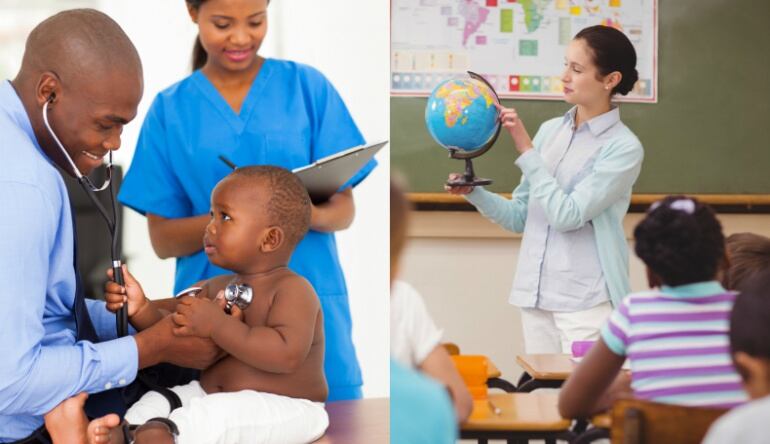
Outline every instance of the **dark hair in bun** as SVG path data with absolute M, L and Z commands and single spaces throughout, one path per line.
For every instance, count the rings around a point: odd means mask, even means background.
M 601 75 L 605 76 L 615 71 L 621 72 L 622 77 L 620 83 L 613 88 L 612 94 L 618 93 L 624 95 L 631 91 L 638 79 L 638 73 L 636 69 L 637 56 L 633 45 L 624 33 L 612 27 L 598 25 L 585 28 L 578 33 L 574 38 L 584 40 L 593 52 L 593 60 Z

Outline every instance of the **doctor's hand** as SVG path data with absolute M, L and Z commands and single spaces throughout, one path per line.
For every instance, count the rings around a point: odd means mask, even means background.
M 114 313 L 118 311 L 124 304 L 128 304 L 128 308 L 127 313 L 129 317 L 133 317 L 143 309 L 149 305 L 149 301 L 146 297 L 144 292 L 137 280 L 128 272 L 127 266 L 123 263 L 122 270 L 125 285 L 123 287 L 114 281 L 113 271 L 111 268 L 106 272 L 110 280 L 105 284 L 105 295 L 106 307 L 109 311 Z
M 453 195 L 466 195 L 472 192 L 475 187 L 471 186 L 451 186 L 444 184 L 444 190 Z M 448 177 L 449 181 L 459 180 L 464 176 L 459 173 L 450 173 Z
M 143 368 L 165 362 L 184 367 L 199 369 L 209 368 L 227 354 L 211 340 L 193 336 L 180 337 L 174 334 L 173 330 L 176 326 L 170 315 L 166 316 L 150 327 L 134 335 L 139 353 L 139 367 Z
M 499 117 L 503 127 L 509 132 L 514 142 L 516 150 L 521 154 L 523 154 L 533 148 L 533 144 L 532 141 L 522 121 L 519 117 L 516 110 L 512 108 L 505 108 L 498 104 L 495 104 L 500 114 Z

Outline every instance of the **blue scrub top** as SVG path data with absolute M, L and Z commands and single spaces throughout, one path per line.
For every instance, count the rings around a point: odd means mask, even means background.
M 223 155 L 239 166 L 266 164 L 280 166 L 291 170 L 351 147 L 363 144 L 364 140 L 337 91 L 323 75 L 312 67 L 289 61 L 266 59 L 243 103 L 240 114 L 236 114 L 209 80 L 199 70 L 157 95 L 144 121 L 133 160 L 120 190 L 119 201 L 142 214 L 150 213 L 167 218 L 182 218 L 207 214 L 210 210 L 210 195 L 215 185 L 232 170 L 217 157 Z M 334 234 L 311 231 L 298 245 L 289 264 L 290 268 L 310 281 L 318 294 L 323 308 L 326 344 L 325 370 L 330 389 L 329 400 L 360 398 L 362 379 L 351 337 L 352 326 L 346 286 L 339 262 Z M 211 264 L 202 250 L 193 255 L 177 258 L 175 293 L 200 280 L 231 272 Z M 345 185 L 356 186 L 377 164 L 373 159 Z

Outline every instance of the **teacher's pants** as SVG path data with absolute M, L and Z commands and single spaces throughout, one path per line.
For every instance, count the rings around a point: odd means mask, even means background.
M 526 354 L 556 354 L 563 353 L 570 354 L 572 341 L 595 341 L 599 339 L 600 331 L 612 312 L 611 304 L 609 301 L 589 309 L 575 312 L 557 312 L 547 311 L 535 308 L 521 308 L 521 315 L 525 350 Z

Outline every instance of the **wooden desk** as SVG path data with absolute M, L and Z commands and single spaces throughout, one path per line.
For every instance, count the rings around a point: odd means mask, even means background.
M 489 395 L 488 401 L 501 410 L 498 416 L 486 405 L 486 401 L 476 401 L 473 413 L 468 421 L 461 425 L 461 438 L 482 440 L 491 439 L 522 440 L 531 439 L 544 439 L 548 442 L 553 442 L 557 439 L 570 440 L 574 435 L 569 429 L 572 421 L 563 418 L 559 415 L 557 407 L 558 399 L 558 394 L 552 393 L 495 393 Z
M 532 354 L 530 355 L 518 355 L 516 359 L 517 362 L 531 378 L 531 380 L 522 379 L 524 382 L 519 384 L 518 391 L 525 392 L 529 392 L 538 388 L 559 388 L 572 372 L 577 364 L 573 362 L 570 354 Z
M 329 416 L 330 424 L 324 436 L 314 444 L 350 444 L 354 443 L 389 444 L 390 439 L 389 406 L 389 398 L 375 398 L 361 400 L 329 402 L 325 405 Z

